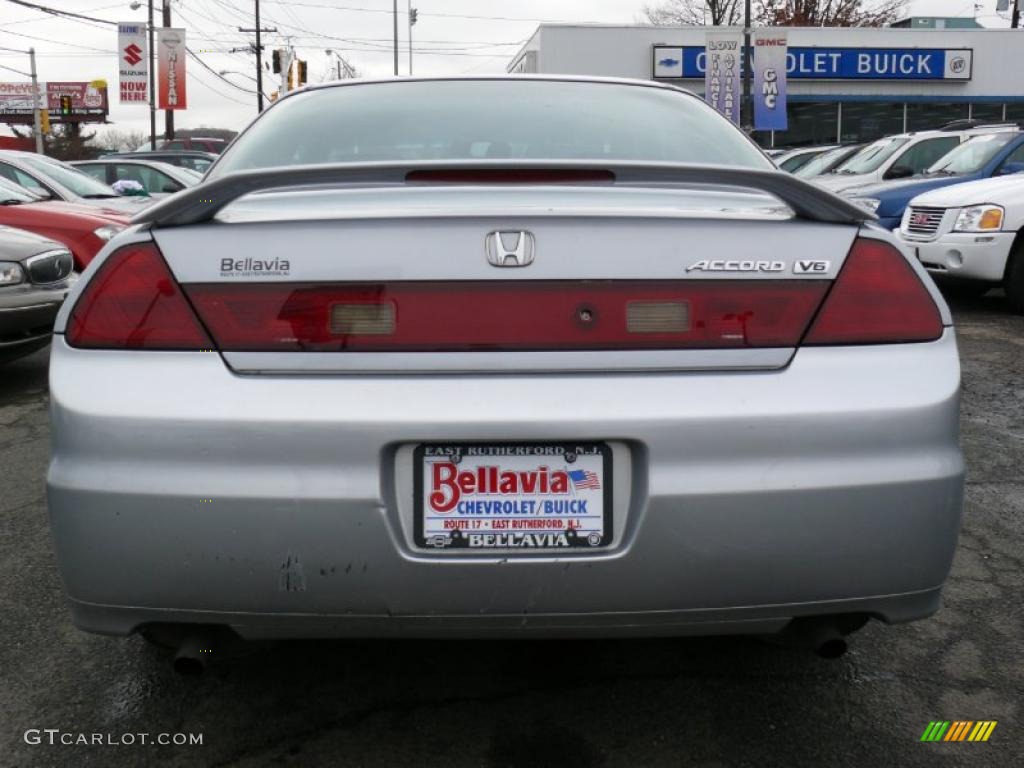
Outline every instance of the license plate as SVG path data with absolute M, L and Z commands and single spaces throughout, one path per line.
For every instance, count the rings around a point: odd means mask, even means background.
M 612 538 L 612 451 L 606 443 L 573 441 L 556 443 L 428 443 L 417 446 L 414 452 L 414 493 L 415 541 L 418 546 L 440 549 L 493 549 L 540 550 L 593 549 L 610 545 Z

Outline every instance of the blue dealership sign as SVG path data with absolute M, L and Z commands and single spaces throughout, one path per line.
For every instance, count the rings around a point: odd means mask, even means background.
M 828 80 L 919 80 L 960 81 L 970 80 L 972 75 L 973 49 L 890 48 L 789 47 L 786 59 L 786 78 L 791 79 Z M 653 50 L 653 78 L 658 79 L 704 79 L 705 53 L 703 46 L 655 46 Z

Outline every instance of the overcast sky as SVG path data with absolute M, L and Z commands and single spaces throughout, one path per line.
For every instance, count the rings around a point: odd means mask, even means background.
M 509 60 L 541 21 L 592 23 L 633 23 L 638 17 L 645 0 L 412 0 L 420 18 L 414 29 L 414 68 L 415 74 L 502 73 Z M 222 127 L 240 129 L 256 114 L 255 59 L 250 53 L 228 53 L 230 48 L 246 46 L 252 37 L 237 31 L 239 26 L 253 28 L 253 0 L 172 0 L 173 23 L 186 29 L 189 46 L 213 72 L 188 59 L 188 110 L 177 112 L 177 127 Z M 290 43 L 307 62 L 309 81 L 319 82 L 334 60 L 324 50 L 338 51 L 365 76 L 392 74 L 392 0 L 261 0 L 262 25 L 279 31 L 265 36 L 266 51 Z M 148 131 L 148 109 L 143 106 L 120 106 L 117 97 L 116 27 L 56 17 L 0 0 L 0 65 L 28 71 L 28 56 L 4 49 L 36 47 L 39 80 L 107 80 L 111 104 L 109 118 L 119 128 Z M 146 21 L 146 5 L 132 11 L 130 0 L 32 0 L 36 3 L 112 21 Z M 914 0 L 909 7 L 913 15 L 971 15 L 976 4 L 959 0 Z M 406 0 L 399 0 L 401 45 L 400 72 L 407 73 Z M 977 17 L 985 26 L 1008 26 L 994 14 L 995 0 L 983 0 Z M 265 71 L 264 92 L 275 89 L 278 77 Z M 19 81 L 25 78 L 0 68 L 0 81 Z M 158 25 L 161 0 L 156 0 Z M 217 72 L 231 71 L 219 80 Z M 162 130 L 162 116 L 158 116 L 158 130 Z

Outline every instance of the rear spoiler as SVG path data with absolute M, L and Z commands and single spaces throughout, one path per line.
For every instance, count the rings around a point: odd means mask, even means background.
M 247 194 L 264 191 L 317 187 L 402 185 L 419 183 L 417 179 L 442 178 L 447 174 L 468 184 L 473 174 L 492 178 L 499 172 L 528 176 L 562 172 L 566 175 L 607 179 L 597 183 L 650 184 L 684 184 L 689 186 L 728 187 L 767 193 L 785 203 L 798 218 L 827 223 L 856 224 L 876 219 L 873 214 L 813 184 L 781 171 L 693 164 L 662 164 L 635 162 L 596 163 L 592 161 L 569 161 L 447 160 L 398 163 L 351 163 L 291 166 L 240 171 L 224 174 L 182 191 L 145 209 L 131 220 L 135 224 L 168 227 L 202 223 L 213 219 L 221 209 Z

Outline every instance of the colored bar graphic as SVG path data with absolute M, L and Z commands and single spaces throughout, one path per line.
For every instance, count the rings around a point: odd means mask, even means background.
M 967 741 L 977 742 L 988 741 L 998 721 L 930 721 L 919 740 L 923 742 L 956 742 Z
M 943 741 L 961 741 L 966 733 L 968 728 L 972 723 L 964 721 L 955 721 Z
M 939 741 L 945 733 L 949 726 L 949 721 L 931 721 L 921 736 L 921 741 Z

